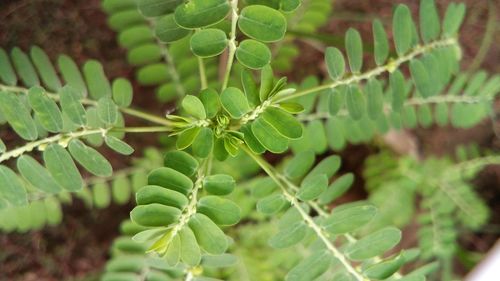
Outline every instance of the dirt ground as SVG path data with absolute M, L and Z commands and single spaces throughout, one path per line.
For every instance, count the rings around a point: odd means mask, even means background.
M 24 234 L 0 234 L 0 281 L 13 281 L 92 280 L 100 271 L 107 258 L 110 243 L 117 234 L 118 225 L 127 215 L 132 205 L 116 206 L 102 210 L 89 210 L 79 201 L 66 208 L 63 223 L 59 226 Z M 0 0 L 0 46 L 7 50 L 17 45 L 26 50 L 33 44 L 42 47 L 52 59 L 63 53 L 70 55 L 79 63 L 92 58 L 102 62 L 109 78 L 124 76 L 133 80 L 134 69 L 124 61 L 127 53 L 116 44 L 116 34 L 107 27 L 105 14 L 100 9 L 100 0 Z M 491 73 L 500 72 L 500 0 L 465 0 L 469 8 L 461 38 L 464 51 L 464 67 L 479 66 Z M 371 38 L 370 21 L 376 16 L 388 22 L 395 2 L 409 4 L 415 12 L 419 1 L 411 0 L 336 0 L 332 18 L 320 32 L 326 34 L 334 34 L 342 36 L 349 27 L 359 28 L 364 38 Z M 492 126 L 499 126 L 490 120 L 485 120 L 482 124 L 470 130 L 444 129 L 433 128 L 424 130 L 418 129 L 411 132 L 423 154 L 449 154 L 458 144 L 477 143 L 483 148 L 498 150 L 500 145 L 498 138 L 492 132 Z M 484 171 L 476 181 L 480 193 L 493 209 L 494 217 L 484 233 L 467 233 L 461 242 L 468 250 L 485 253 L 500 235 L 500 200 L 499 196 L 500 168 L 491 167 Z M 294 67 L 302 69 L 301 75 L 312 74 L 322 74 L 316 63 L 322 60 L 322 53 L 301 42 L 297 42 L 303 49 Z M 134 85 L 136 93 L 134 100 L 135 106 L 160 114 L 166 110 L 166 106 L 156 102 L 152 88 L 147 88 Z M 372 146 L 350 146 L 342 155 L 348 169 L 360 173 L 363 161 L 367 155 L 376 151 Z M 489 18 L 492 13 L 492 6 L 488 7 L 489 2 L 493 3 L 497 18 L 493 23 L 493 34 L 487 47 L 481 47 Z M 146 140 L 136 137 L 128 140 L 138 148 L 157 143 L 156 137 L 150 137 Z M 360 180 L 351 198 L 362 198 L 365 194 Z M 125 159 L 114 159 L 113 164 L 126 165 Z M 450 0 L 438 0 L 439 7 L 444 7 Z M 466 268 L 457 268 L 461 272 L 467 272 Z M 482 57 L 475 56 L 481 49 Z

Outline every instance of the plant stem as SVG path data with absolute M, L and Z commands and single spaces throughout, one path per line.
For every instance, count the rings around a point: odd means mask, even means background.
M 347 85 L 363 81 L 380 75 L 386 72 L 391 72 L 398 68 L 402 64 L 412 60 L 416 57 L 438 48 L 456 45 L 457 43 L 456 38 L 447 38 L 424 45 L 416 46 L 411 52 L 406 55 L 390 61 L 386 64 L 375 68 L 361 74 L 354 74 L 349 77 L 335 81 L 331 83 L 296 92 L 287 96 L 275 96 L 273 100 L 274 103 L 279 103 L 323 90 L 331 88 L 332 89 L 342 85 Z
M 206 74 L 204 60 L 203 62 L 203 58 L 199 57 L 198 57 L 199 75 L 200 75 L 201 89 L 202 90 L 206 89 L 208 86 Z
M 337 249 L 329 239 L 329 234 L 310 217 L 307 211 L 304 210 L 297 198 L 290 193 L 288 191 L 279 178 L 278 174 L 274 170 L 263 158 L 255 154 L 245 146 L 241 147 L 275 182 L 280 188 L 285 199 L 297 210 L 308 227 L 312 229 L 316 235 L 325 245 L 335 258 L 337 258 L 348 272 L 359 281 L 363 281 L 367 280 L 351 265 L 344 255 Z
M 154 123 L 161 125 L 167 126 L 171 126 L 172 123 L 164 118 L 134 109 L 126 107 L 119 107 L 119 110 L 125 114 L 132 116 Z M 13 86 L 9 86 L 0 84 L 0 90 L 8 91 L 9 92 L 21 93 L 28 94 L 29 89 L 23 87 Z M 81 99 L 82 104 L 87 105 L 96 106 L 97 102 L 93 100 L 87 99 Z M 60 97 L 57 93 L 46 92 L 47 95 L 52 99 L 56 101 L 60 101 Z
M 232 0 L 231 3 L 231 31 L 230 36 L 231 36 L 228 44 L 229 46 L 228 58 L 224 76 L 221 90 L 223 90 L 227 88 L 233 63 L 236 49 L 236 28 L 238 17 L 239 17 L 238 12 L 238 0 Z

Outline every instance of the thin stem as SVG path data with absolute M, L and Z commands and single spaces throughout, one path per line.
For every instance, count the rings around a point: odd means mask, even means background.
M 296 92 L 287 96 L 275 96 L 273 102 L 278 103 L 297 98 L 309 94 L 330 88 L 332 89 L 342 85 L 347 85 L 360 82 L 380 75 L 386 72 L 391 72 L 398 68 L 402 64 L 411 61 L 416 57 L 431 51 L 437 48 L 445 47 L 458 44 L 455 38 L 449 38 L 429 43 L 431 44 L 416 46 L 411 52 L 406 55 L 390 61 L 386 64 L 375 68 L 362 74 L 354 74 L 349 77 L 335 81 L 331 83 Z
M 159 127 L 128 127 L 118 128 L 120 127 L 110 129 L 111 132 L 117 132 L 136 133 L 146 133 L 165 132 L 170 132 L 173 130 L 169 129 L 171 128 L 158 126 Z
M 206 89 L 208 86 L 207 78 L 206 76 L 205 65 L 203 59 L 204 58 L 198 57 L 198 61 L 199 71 L 201 86 L 201 90 Z
M 167 126 L 171 126 L 173 124 L 164 118 L 134 109 L 126 107 L 119 107 L 119 110 L 125 114 L 132 116 L 154 123 L 161 125 Z M 0 90 L 8 91 L 9 92 L 21 93 L 28 94 L 29 89 L 23 87 L 13 86 L 9 86 L 0 84 Z M 96 106 L 97 102 L 93 100 L 87 99 L 82 99 L 81 102 L 85 105 Z M 47 92 L 47 95 L 52 99 L 56 101 L 60 101 L 60 96 L 55 93 Z
M 359 281 L 363 281 L 367 280 L 350 264 L 346 258 L 333 244 L 329 239 L 329 234 L 313 220 L 300 204 L 300 202 L 291 194 L 288 191 L 279 178 L 278 174 L 274 170 L 264 159 L 259 156 L 255 154 L 246 147 L 242 145 L 242 148 L 275 182 L 280 188 L 286 200 L 297 210 L 308 227 L 312 229 L 318 238 L 324 243 L 327 248 L 342 264 L 349 273 Z
M 23 154 L 31 151 L 36 148 L 52 143 L 59 142 L 64 140 L 65 143 L 69 142 L 69 140 L 95 134 L 106 134 L 108 131 L 108 129 L 94 129 L 90 130 L 84 129 L 77 132 L 58 134 L 47 138 L 32 142 L 26 143 L 25 145 L 4 153 L 0 155 L 0 163 L 14 157 L 18 157 Z
M 231 3 L 231 30 L 229 43 L 229 47 L 228 58 L 226 67 L 222 86 L 222 90 L 226 89 L 228 84 L 233 63 L 236 50 L 236 28 L 238 17 L 239 17 L 238 12 L 238 0 L 232 0 Z

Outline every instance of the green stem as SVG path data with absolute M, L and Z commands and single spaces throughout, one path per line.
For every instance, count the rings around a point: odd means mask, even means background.
M 367 280 L 357 271 L 353 265 L 351 265 L 344 255 L 340 252 L 330 240 L 327 232 L 315 222 L 313 218 L 309 216 L 308 212 L 302 207 L 300 203 L 287 189 L 279 178 L 278 174 L 274 170 L 272 166 L 261 157 L 255 154 L 245 146 L 242 146 L 243 151 L 245 151 L 273 180 L 279 186 L 284 197 L 291 205 L 293 207 L 297 210 L 308 227 L 312 229 L 318 238 L 324 243 L 328 250 L 332 253 L 334 257 L 338 259 L 344 267 L 356 280 L 361 281 Z
M 231 35 L 228 45 L 229 43 L 229 49 L 227 63 L 223 80 L 223 82 L 221 90 L 223 90 L 227 87 L 229 80 L 232 67 L 236 50 L 236 28 L 238 17 L 239 17 L 238 12 L 238 0 L 232 0 L 231 3 Z
M 431 51 L 435 49 L 450 46 L 458 44 L 455 38 L 449 38 L 437 41 L 421 46 L 422 45 L 417 46 L 408 54 L 391 61 L 384 65 L 380 66 L 361 74 L 354 74 L 349 77 L 335 81 L 331 83 L 296 92 L 290 95 L 284 96 L 275 96 L 273 99 L 273 103 L 278 103 L 293 99 L 323 90 L 336 88 L 342 85 L 347 85 L 367 80 L 380 75 L 386 72 L 391 72 L 398 68 L 402 64 L 411 61 L 416 57 Z
M 208 86 L 207 78 L 206 76 L 205 65 L 203 59 L 204 58 L 198 57 L 198 61 L 199 71 L 201 86 L 201 90 L 206 89 Z

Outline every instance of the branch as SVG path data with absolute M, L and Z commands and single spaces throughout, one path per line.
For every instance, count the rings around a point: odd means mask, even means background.
M 238 12 L 238 0 L 232 0 L 231 3 L 231 35 L 228 45 L 229 43 L 229 48 L 228 59 L 225 71 L 225 73 L 222 86 L 222 91 L 226 88 L 228 84 L 232 66 L 234 59 L 236 48 L 236 28 L 238 17 L 239 17 Z
M 310 217 L 308 213 L 300 204 L 299 200 L 291 194 L 283 184 L 278 175 L 270 165 L 264 159 L 250 151 L 246 146 L 242 146 L 242 148 L 275 182 L 280 188 L 285 198 L 291 205 L 291 206 L 297 210 L 308 227 L 312 229 L 318 238 L 324 243 L 327 248 L 342 264 L 349 273 L 359 281 L 364 281 L 366 280 L 347 259 L 335 246 L 329 239 L 329 234 Z
M 455 38 L 449 38 L 433 42 L 426 45 L 417 45 L 412 51 L 406 55 L 390 61 L 387 64 L 380 66 L 361 74 L 354 74 L 349 77 L 335 81 L 331 83 L 296 92 L 287 96 L 275 96 L 272 103 L 278 103 L 297 98 L 309 94 L 330 88 L 333 89 L 343 85 L 347 85 L 367 80 L 380 75 L 386 72 L 391 72 L 398 68 L 402 64 L 410 61 L 418 56 L 429 52 L 435 49 L 445 47 L 456 45 L 458 44 Z

